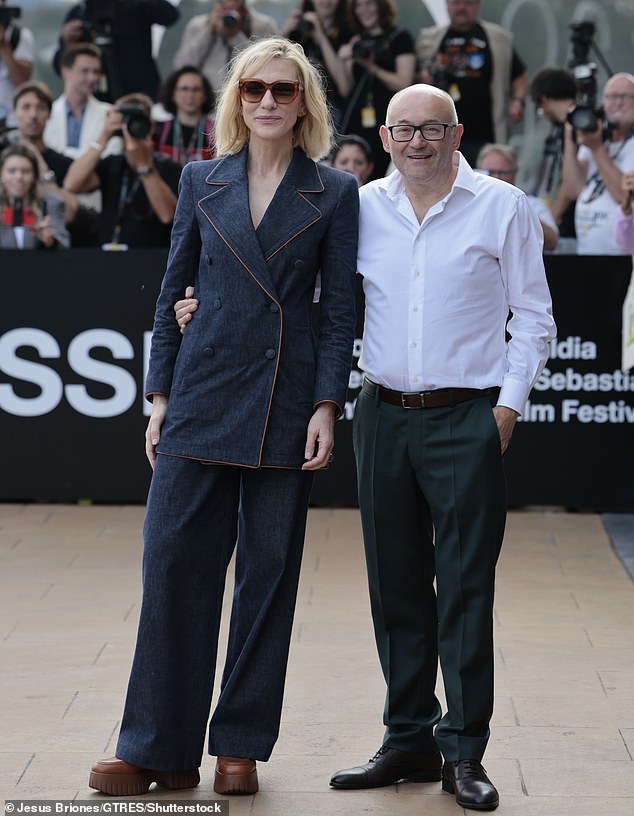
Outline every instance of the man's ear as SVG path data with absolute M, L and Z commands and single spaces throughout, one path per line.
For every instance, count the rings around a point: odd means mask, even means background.
M 379 131 L 380 136 L 384 150 L 389 154 L 391 153 L 390 149 L 389 140 L 389 133 L 385 125 L 381 125 Z

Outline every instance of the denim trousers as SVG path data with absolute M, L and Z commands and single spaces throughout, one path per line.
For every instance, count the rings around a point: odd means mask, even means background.
M 312 474 L 303 471 L 204 465 L 191 459 L 159 455 L 152 478 L 144 525 L 143 598 L 135 652 L 116 754 L 119 758 L 145 768 L 157 770 L 186 770 L 200 766 L 208 722 L 210 754 L 268 760 L 278 735 L 289 647 L 300 569 Z M 218 702 L 209 722 L 226 571 L 235 548 L 235 581 L 227 652 Z
M 384 745 L 404 751 L 427 752 L 437 743 L 446 760 L 482 759 L 489 736 L 489 723 L 493 709 L 493 612 L 495 569 L 502 542 L 506 515 L 506 489 L 499 434 L 488 397 L 443 407 L 412 410 L 387 404 L 361 391 L 356 405 L 353 432 L 359 484 L 359 497 L 376 643 L 387 687 L 384 720 L 386 727 Z M 435 692 L 439 657 L 448 709 L 443 717 Z

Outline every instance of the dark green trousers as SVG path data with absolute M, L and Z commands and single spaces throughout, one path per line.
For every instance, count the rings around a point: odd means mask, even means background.
M 406 751 L 428 751 L 434 737 L 446 760 L 481 759 L 486 748 L 493 705 L 493 607 L 495 567 L 501 547 L 506 514 L 506 491 L 499 437 L 490 399 L 482 398 L 448 407 L 412 410 L 386 404 L 361 391 L 357 402 L 354 421 L 354 442 L 371 605 L 378 652 L 387 687 L 384 721 L 387 728 L 384 745 Z M 434 691 L 439 656 L 448 709 L 444 717 Z

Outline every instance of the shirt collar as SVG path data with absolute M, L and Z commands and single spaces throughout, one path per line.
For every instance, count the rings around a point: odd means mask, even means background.
M 457 152 L 456 154 L 459 158 L 458 171 L 450 192 L 446 197 L 446 199 L 450 198 L 456 189 L 463 189 L 474 195 L 477 193 L 477 178 L 476 174 L 461 153 Z M 381 179 L 377 182 L 379 189 L 383 190 L 389 199 L 397 202 L 405 193 L 405 189 L 402 177 L 398 170 L 394 170 L 391 174 Z

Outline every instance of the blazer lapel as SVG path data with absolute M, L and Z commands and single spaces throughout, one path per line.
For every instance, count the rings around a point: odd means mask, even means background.
M 274 300 L 278 301 L 278 296 L 255 232 L 249 208 L 246 164 L 247 150 L 243 149 L 240 153 L 226 157 L 215 166 L 205 180 L 208 192 L 198 201 L 198 206 L 210 224 L 243 267 Z
M 295 149 L 291 163 L 277 190 L 275 195 L 257 230 L 257 236 L 265 258 L 268 262 L 276 253 L 308 228 L 320 220 L 322 216 L 320 208 L 306 197 L 305 193 L 321 193 L 325 190 L 316 164 L 299 149 Z
M 215 166 L 205 181 L 210 192 L 199 200 L 198 205 L 211 225 L 243 266 L 274 299 L 279 300 L 267 262 L 283 247 L 321 218 L 321 211 L 305 197 L 305 193 L 322 193 L 324 188 L 316 165 L 299 149 L 295 150 L 289 167 L 256 232 L 253 225 L 249 208 L 246 164 L 248 152 L 246 148 L 238 154 L 226 157 Z

